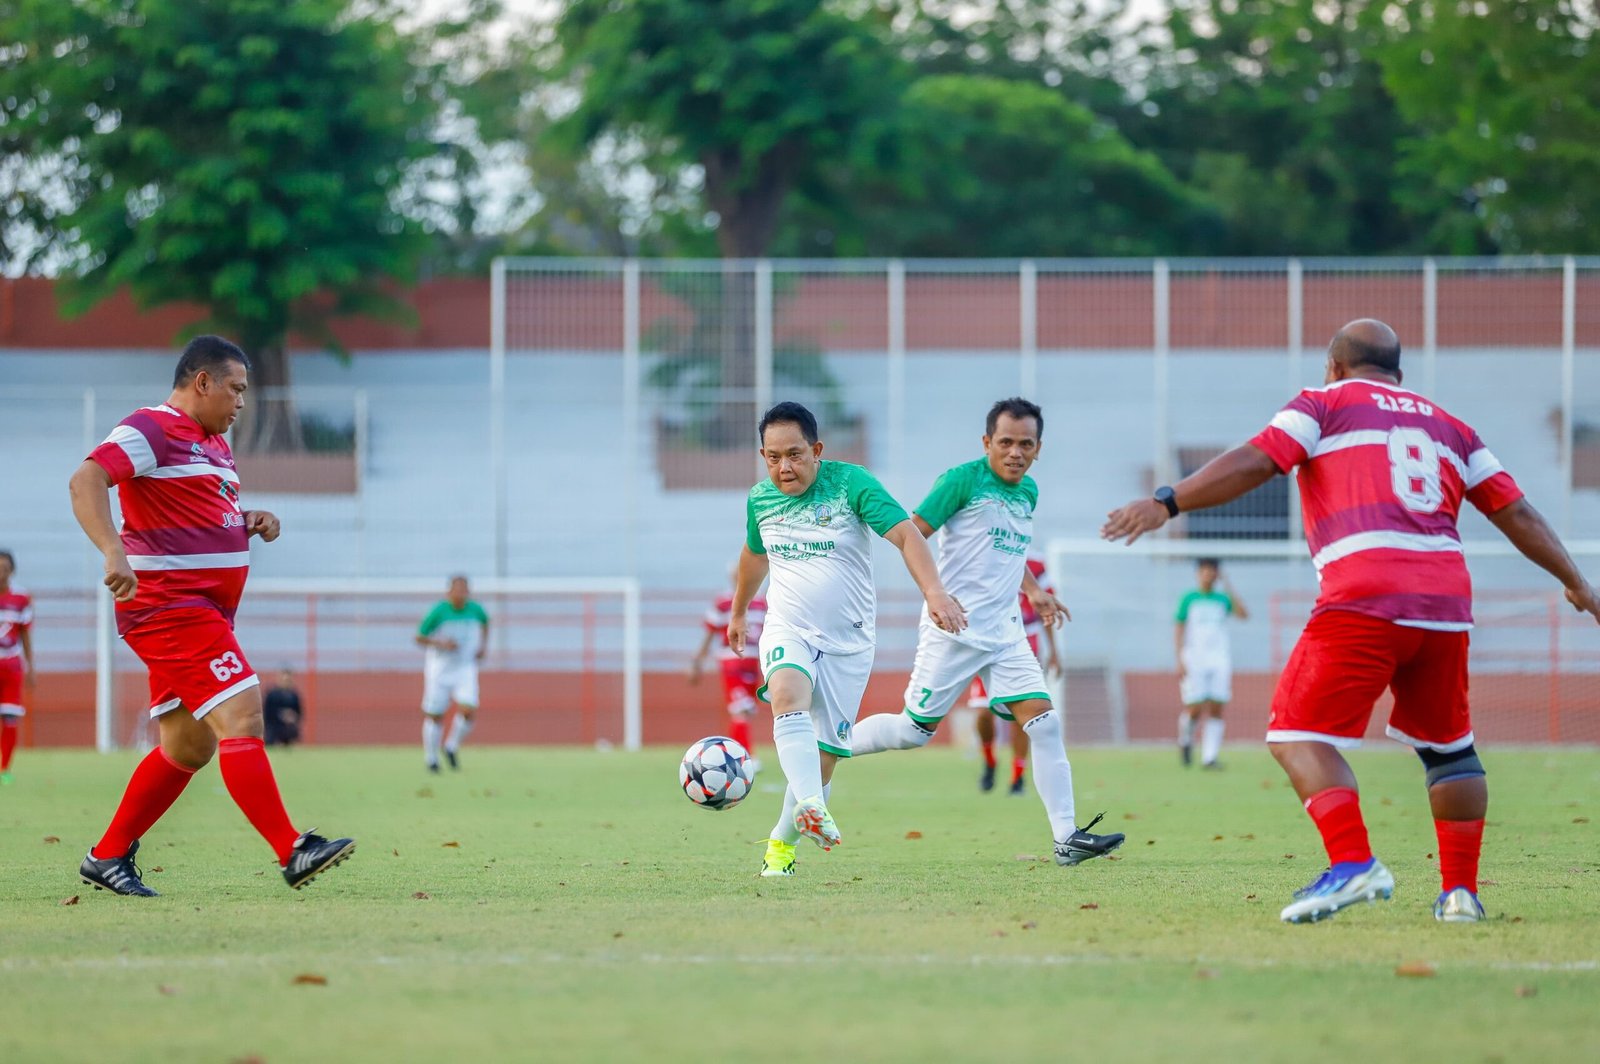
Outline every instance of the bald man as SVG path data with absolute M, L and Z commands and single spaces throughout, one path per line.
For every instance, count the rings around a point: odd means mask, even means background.
M 1340 752 L 1359 745 L 1376 701 L 1388 687 L 1396 697 L 1386 734 L 1416 750 L 1422 760 L 1439 846 L 1442 889 L 1433 907 L 1436 920 L 1473 923 L 1485 917 L 1477 895 L 1477 871 L 1488 798 L 1484 769 L 1476 754 L 1468 704 L 1468 631 L 1472 626 L 1470 581 L 1456 525 L 1463 499 L 1475 505 L 1525 556 L 1560 580 L 1571 606 L 1600 620 L 1600 599 L 1552 530 L 1472 428 L 1401 384 L 1400 341 L 1384 323 L 1364 318 L 1344 326 L 1330 343 L 1324 387 L 1303 390 L 1252 440 L 1223 454 L 1189 477 L 1109 514 L 1101 536 L 1131 542 L 1181 513 L 1221 505 L 1298 466 L 1305 532 L 1320 584 L 1319 599 L 1277 685 L 1266 739 L 1323 838 L 1330 868 L 1295 895 L 1280 917 L 1294 923 L 1317 921 L 1357 902 L 1391 898 L 1395 879 L 1371 852 L 1352 770 Z

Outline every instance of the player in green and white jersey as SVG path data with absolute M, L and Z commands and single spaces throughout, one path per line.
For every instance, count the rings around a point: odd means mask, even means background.
M 458 748 L 473 728 L 479 700 L 478 665 L 487 650 L 489 617 L 480 604 L 471 599 L 467 578 L 459 575 L 450 578 L 446 598 L 432 607 L 419 626 L 415 642 L 426 648 L 422 705 L 425 764 L 430 772 L 439 773 L 439 758 L 444 716 L 452 702 L 457 711 L 442 750 L 452 769 L 459 768 Z
M 797 402 L 775 404 L 762 418 L 758 431 L 769 478 L 753 487 L 748 496 L 746 541 L 740 555 L 728 629 L 730 648 L 741 655 L 746 643 L 749 603 L 762 582 L 770 578 L 759 648 L 764 685 L 756 694 L 771 705 L 774 716 L 773 745 L 788 783 L 781 815 L 771 834 L 761 875 L 793 875 L 795 845 L 803 834 L 826 850 L 842 841 L 826 805 L 827 786 L 838 759 L 852 756 L 852 731 L 875 655 L 876 596 L 871 562 L 871 532 L 881 536 L 901 550 L 907 569 L 923 593 L 930 622 L 951 633 L 966 627 L 964 610 L 942 585 L 933 556 L 900 504 L 861 466 L 820 459 L 823 451 L 813 414 Z
M 1175 646 L 1183 707 L 1179 719 L 1179 742 L 1182 764 L 1191 765 L 1196 716 L 1204 717 L 1201 736 L 1201 768 L 1216 769 L 1224 732 L 1223 708 L 1231 698 L 1231 649 L 1226 624 L 1230 617 L 1248 620 L 1248 612 L 1222 573 L 1218 558 L 1199 558 L 1196 563 L 1197 588 L 1188 591 L 1180 600 L 1175 615 Z
M 969 610 L 969 627 L 956 634 L 930 623 L 925 611 L 903 712 L 869 715 L 856 727 L 856 755 L 925 746 L 975 674 L 984 681 L 991 711 L 1023 728 L 1028 737 L 1036 787 L 1051 823 L 1057 864 L 1069 866 L 1110 853 L 1124 842 L 1123 834 L 1092 834 L 1099 815 L 1082 828 L 1077 825 L 1070 763 L 1065 755 L 1063 726 L 1051 703 L 1042 669 L 1026 638 L 1017 593 L 1020 586 L 1048 628 L 1060 623 L 1065 612 L 1054 596 L 1040 588 L 1026 565 L 1039 489 L 1028 472 L 1040 451 L 1043 421 L 1041 408 L 1024 398 L 997 401 L 987 414 L 982 458 L 954 467 L 940 476 L 912 519 L 927 538 L 940 531 L 939 572 L 946 585 Z

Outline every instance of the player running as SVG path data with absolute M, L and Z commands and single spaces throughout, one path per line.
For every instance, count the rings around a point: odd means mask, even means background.
M 1484 768 L 1475 751 L 1468 704 L 1468 631 L 1472 626 L 1470 581 L 1456 525 L 1463 497 L 1477 507 L 1521 553 L 1559 579 L 1571 605 L 1600 619 L 1600 596 L 1579 570 L 1561 542 L 1473 429 L 1401 384 L 1400 343 L 1387 324 L 1361 319 L 1343 327 L 1330 344 L 1325 387 L 1302 390 L 1253 440 L 1222 455 L 1182 481 L 1110 513 L 1102 537 L 1132 541 L 1182 512 L 1220 505 L 1298 466 L 1306 535 L 1321 594 L 1282 675 L 1273 700 L 1267 740 L 1322 836 L 1331 866 L 1281 911 L 1284 922 L 1316 921 L 1359 901 L 1391 897 L 1395 878 L 1372 854 L 1351 768 L 1339 751 L 1359 745 L 1377 698 L 1390 687 L 1395 699 L 1388 735 L 1415 748 L 1422 759 L 1439 847 L 1442 888 L 1432 911 L 1441 922 L 1482 921 L 1477 875 L 1488 797 Z
M 746 654 L 735 654 L 728 641 L 728 627 L 732 616 L 733 593 L 731 589 L 716 600 L 704 619 L 704 636 L 688 668 L 687 678 L 690 685 L 697 685 L 704 671 L 705 661 L 715 640 L 721 644 L 719 655 L 725 704 L 729 720 L 729 737 L 740 743 L 752 756 L 755 767 L 759 771 L 759 762 L 755 761 L 749 721 L 757 707 L 756 693 L 762 681 L 757 657 L 749 652 L 750 644 L 759 645 L 766 612 L 766 601 L 759 597 L 752 599 L 747 608 Z
M 990 705 L 987 691 L 981 678 L 974 677 L 968 690 L 967 709 L 977 711 L 976 726 L 984 768 L 980 778 L 980 791 L 989 792 L 994 788 L 997 766 L 993 745 L 997 736 L 996 715 L 987 711 Z M 1017 595 L 1025 635 L 1031 652 L 1039 658 L 1041 641 L 1047 650 L 1042 662 L 1046 679 L 1061 677 L 1062 668 L 1053 628 L 1044 624 L 1025 590 Z M 1013 754 L 1009 791 L 1011 795 L 1023 795 L 1027 762 L 1028 740 L 1024 729 L 1012 722 L 1009 728 Z M 1048 595 L 1054 596 L 1054 588 L 1046 583 L 1044 561 L 1030 557 L 1026 562 L 1028 570 Z
M 1196 562 L 1197 587 L 1183 594 L 1175 614 L 1175 648 L 1183 708 L 1178 719 L 1181 763 L 1186 767 L 1192 764 L 1193 740 L 1197 717 L 1202 718 L 1201 768 L 1220 769 L 1218 758 L 1224 734 L 1223 708 L 1231 698 L 1232 664 L 1230 642 L 1226 626 L 1228 618 L 1248 619 L 1247 609 L 1221 571 L 1219 559 L 1203 557 Z
M 769 478 L 753 487 L 748 495 L 746 542 L 740 553 L 728 631 L 730 649 L 742 655 L 750 632 L 749 604 L 770 574 L 767 615 L 758 646 L 765 685 L 756 693 L 773 707 L 773 746 L 788 783 L 781 814 L 769 840 L 761 876 L 793 876 L 796 843 L 803 834 L 826 850 L 842 841 L 826 805 L 827 785 L 838 759 L 852 756 L 852 730 L 874 659 L 876 602 L 869 530 L 894 544 L 923 595 L 933 624 L 955 633 L 966 626 L 964 610 L 941 584 L 933 556 L 900 505 L 865 468 L 823 459 L 815 416 L 799 403 L 782 402 L 762 417 L 757 431 Z
M 453 702 L 457 710 L 448 735 L 443 741 L 443 755 L 453 770 L 459 769 L 459 748 L 472 729 L 479 701 L 479 665 L 487 651 L 489 617 L 480 604 L 471 598 L 467 577 L 458 574 L 449 579 L 446 598 L 435 604 L 421 622 L 415 642 L 425 648 L 424 689 L 421 706 L 424 717 L 422 733 L 426 769 L 438 774 L 444 716 Z
M 1051 825 L 1056 863 L 1067 867 L 1114 852 L 1125 840 L 1121 833 L 1098 835 L 1089 831 L 1102 817 L 1077 826 L 1070 762 L 1066 756 L 1061 718 L 1052 707 L 1040 663 L 1027 641 L 1017 602 L 1017 589 L 1022 586 L 1047 627 L 1061 622 L 1061 603 L 1040 587 L 1025 564 L 1038 494 L 1036 483 L 1027 474 L 1039 453 L 1042 436 L 1042 410 L 1027 399 L 1013 398 L 997 401 L 987 415 L 982 458 L 959 465 L 942 474 L 911 519 L 924 538 L 940 530 L 939 573 L 960 600 L 970 605 L 970 626 L 959 632 L 931 623 L 925 611 L 902 712 L 870 715 L 856 727 L 856 754 L 925 747 L 974 674 L 984 680 L 992 713 L 1017 723 L 1027 735 L 1034 765 L 1034 781 Z
M 0 784 L 10 784 L 13 780 L 10 767 L 19 735 L 19 724 L 25 712 L 23 691 L 34 686 L 35 672 L 31 634 L 33 615 L 30 596 L 11 583 L 16 568 L 14 556 L 8 551 L 0 551 Z
M 160 743 L 137 766 L 107 831 L 81 863 L 83 881 L 119 894 L 153 897 L 133 861 L 140 839 L 177 799 L 197 771 L 217 755 L 223 783 L 236 804 L 273 849 L 288 885 L 297 889 L 353 853 L 355 841 L 296 831 L 287 815 L 264 746 L 260 683 L 234 636 L 233 621 L 247 578 L 251 535 L 269 543 L 279 538 L 280 523 L 272 513 L 240 507 L 239 480 L 225 433 L 237 417 L 247 387 L 248 359 L 238 347 L 217 336 L 200 336 L 189 343 L 177 364 L 172 393 L 163 405 L 138 410 L 123 420 L 70 478 L 71 501 L 76 519 L 104 557 L 105 583 L 115 597 L 118 633 L 149 669 L 150 715 L 158 721 Z M 117 487 L 124 521 L 120 537 L 114 526 L 107 492 Z

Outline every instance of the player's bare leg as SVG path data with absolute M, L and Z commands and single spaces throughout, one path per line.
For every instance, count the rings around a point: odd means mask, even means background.
M 1013 716 L 1016 729 L 1024 733 L 1030 745 L 1035 787 L 1046 809 L 1055 843 L 1055 857 L 1058 864 L 1068 866 L 1112 853 L 1125 841 L 1122 833 L 1096 835 L 1089 830 L 1101 819 L 1102 813 L 1081 828 L 1077 826 L 1071 768 L 1065 749 L 1060 717 L 1047 699 L 1034 698 L 1011 703 L 1006 706 Z
M 978 711 L 976 722 L 976 729 L 980 742 L 980 749 L 984 767 L 980 780 L 980 790 L 987 792 L 993 789 L 997 764 L 994 749 L 996 734 L 995 717 L 984 708 Z
M 1269 743 L 1272 753 L 1286 773 L 1322 837 L 1330 865 L 1323 875 L 1296 893 L 1294 901 L 1282 911 L 1281 918 L 1288 922 L 1314 921 L 1330 916 L 1352 903 L 1392 897 L 1394 878 L 1373 856 L 1361 811 L 1355 775 L 1344 757 L 1333 744 L 1314 741 Z
M 473 729 L 475 721 L 476 706 L 458 704 L 456 706 L 456 714 L 443 747 L 445 759 L 453 770 L 459 769 L 458 753 L 462 743 Z
M 1486 916 L 1477 896 L 1479 859 L 1488 803 L 1488 790 L 1483 768 L 1471 745 L 1462 750 L 1443 755 L 1431 750 L 1418 750 L 1427 768 L 1429 801 L 1438 839 L 1442 890 L 1434 906 L 1435 919 L 1445 922 L 1476 922 Z
M 288 817 L 265 750 L 260 688 L 254 685 L 221 702 L 203 720 L 216 736 L 221 776 L 230 795 L 252 825 L 272 847 L 289 885 L 297 889 L 347 858 L 356 846 L 351 838 L 329 840 L 310 832 L 298 832 Z

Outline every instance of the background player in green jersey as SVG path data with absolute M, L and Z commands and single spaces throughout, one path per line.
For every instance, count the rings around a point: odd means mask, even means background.
M 748 496 L 746 544 L 741 552 L 728 628 L 730 649 L 742 655 L 748 632 L 748 605 L 764 579 L 770 578 L 766 618 L 758 645 L 764 684 L 757 696 L 770 703 L 774 716 L 773 745 L 788 783 L 782 814 L 772 832 L 761 875 L 793 875 L 795 844 L 803 834 L 826 850 L 842 841 L 826 805 L 826 787 L 838 758 L 851 756 L 853 727 L 874 658 L 876 602 L 869 531 L 895 544 L 924 597 L 931 622 L 947 632 L 959 632 L 967 625 L 964 610 L 942 584 L 931 552 L 901 506 L 865 468 L 823 459 L 815 417 L 799 403 L 783 402 L 768 410 L 757 429 L 769 478 L 753 487 Z
M 1043 419 L 1040 407 L 1024 398 L 1010 398 L 995 403 L 986 418 L 982 457 L 942 473 L 911 519 L 927 538 L 941 529 L 938 570 L 946 585 L 968 606 L 970 626 L 958 633 L 923 619 L 903 712 L 869 715 L 856 729 L 856 754 L 925 746 L 975 674 L 983 680 L 992 712 L 1023 727 L 1029 741 L 1036 787 L 1051 823 L 1057 864 L 1072 865 L 1113 852 L 1125 840 L 1122 834 L 1096 835 L 1090 831 L 1100 817 L 1081 828 L 1077 826 L 1070 764 L 1065 753 L 1062 720 L 1052 707 L 1043 672 L 1025 634 L 1016 590 L 1022 586 L 1046 626 L 1059 624 L 1063 610 L 1054 596 L 1042 590 L 1025 564 L 1039 490 L 1028 472 L 1040 451 Z
M 1196 718 L 1201 718 L 1201 759 L 1203 768 L 1220 768 L 1218 760 L 1224 731 L 1223 708 L 1231 698 L 1231 650 L 1226 624 L 1230 617 L 1248 620 L 1248 612 L 1221 571 L 1219 559 L 1203 557 L 1196 562 L 1197 587 L 1183 594 L 1175 613 L 1175 646 L 1183 707 L 1179 720 L 1179 745 L 1183 765 L 1191 765 Z
M 452 702 L 457 713 L 443 746 L 444 755 L 453 770 L 459 768 L 459 747 L 472 730 L 479 701 L 478 665 L 487 650 L 489 619 L 481 605 L 471 598 L 466 576 L 451 576 L 446 597 L 434 605 L 421 623 L 416 637 L 417 644 L 426 648 L 422 705 L 425 764 L 430 772 L 439 772 L 440 741 L 443 734 L 445 714 Z

